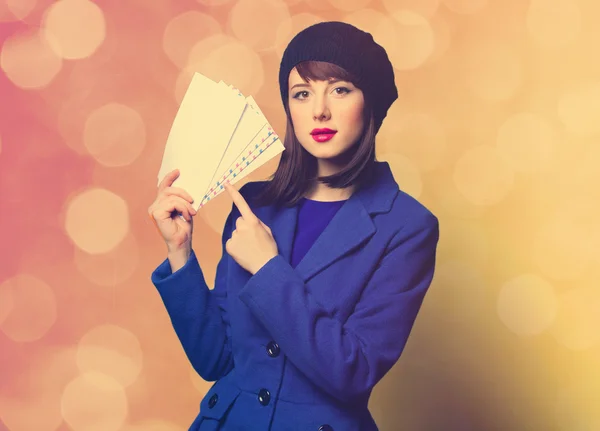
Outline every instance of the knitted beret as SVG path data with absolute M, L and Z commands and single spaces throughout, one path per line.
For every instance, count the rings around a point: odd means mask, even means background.
M 376 129 L 377 133 L 387 113 L 388 109 L 398 97 L 397 89 L 395 84 L 393 67 L 384 48 L 375 42 L 371 34 L 361 30 L 350 24 L 336 21 L 329 21 L 315 24 L 306 28 L 297 34 L 289 43 L 284 53 L 280 64 L 279 77 L 280 90 L 283 103 L 287 102 L 288 94 L 288 80 L 290 71 L 299 63 L 305 61 L 321 61 L 335 64 L 356 75 L 358 79 L 357 85 L 372 101 Z

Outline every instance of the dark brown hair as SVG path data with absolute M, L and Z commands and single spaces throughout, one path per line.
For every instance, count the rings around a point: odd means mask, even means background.
M 364 126 L 363 133 L 354 146 L 348 149 L 344 157 L 348 157 L 349 161 L 340 172 L 329 176 L 317 177 L 317 159 L 306 151 L 299 142 L 296 137 L 291 119 L 288 100 L 283 101 L 287 119 L 286 130 L 283 143 L 286 150 L 281 153 L 279 165 L 262 191 L 252 201 L 259 206 L 273 204 L 277 206 L 293 206 L 304 196 L 311 186 L 312 182 L 316 180 L 326 184 L 332 188 L 344 188 L 355 185 L 354 192 L 370 179 L 375 160 L 375 125 L 369 96 L 365 91 L 364 96 L 365 103 L 363 112 Z M 324 80 L 335 78 L 350 82 L 358 87 L 356 77 L 337 65 L 331 63 L 315 61 L 308 61 L 297 64 L 296 69 L 304 81 L 313 80 Z

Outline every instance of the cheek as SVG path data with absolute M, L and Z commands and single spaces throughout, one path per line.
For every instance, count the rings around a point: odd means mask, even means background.
M 363 109 L 362 106 L 350 106 L 343 110 L 342 114 L 345 121 L 350 124 L 358 125 L 362 124 L 362 113 Z

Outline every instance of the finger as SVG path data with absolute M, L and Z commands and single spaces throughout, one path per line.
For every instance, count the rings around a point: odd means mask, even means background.
M 240 213 L 245 220 L 249 221 L 253 220 L 257 218 L 254 214 L 244 198 L 230 183 L 225 183 L 224 188 L 228 191 L 232 198 L 234 203 L 240 212 Z
M 194 200 L 192 196 L 187 192 L 184 189 L 176 187 L 168 187 L 164 189 L 164 193 L 167 197 L 168 196 L 174 195 L 179 196 L 185 199 L 191 203 L 193 203 Z
M 158 190 L 160 192 L 166 188 L 172 185 L 174 181 L 179 175 L 179 171 L 180 170 L 176 169 L 165 175 L 165 176 L 159 185 Z
M 156 217 L 161 220 L 171 217 L 174 211 L 176 211 L 182 215 L 183 215 L 185 219 L 189 221 L 191 219 L 191 215 L 195 215 L 196 211 L 186 201 L 181 198 L 176 196 L 172 196 L 169 200 L 166 201 L 161 205 L 159 210 L 157 210 Z

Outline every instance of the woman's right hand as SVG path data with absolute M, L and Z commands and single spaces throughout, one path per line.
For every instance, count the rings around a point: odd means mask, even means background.
M 169 252 L 175 252 L 183 249 L 187 250 L 191 249 L 191 244 L 193 228 L 193 221 L 192 217 L 197 214 L 192 206 L 193 198 L 183 189 L 171 186 L 179 175 L 179 170 L 176 169 L 166 175 L 159 185 L 156 199 L 149 207 L 148 212 L 155 225 L 166 243 Z M 179 213 L 182 214 L 185 220 L 180 217 Z

